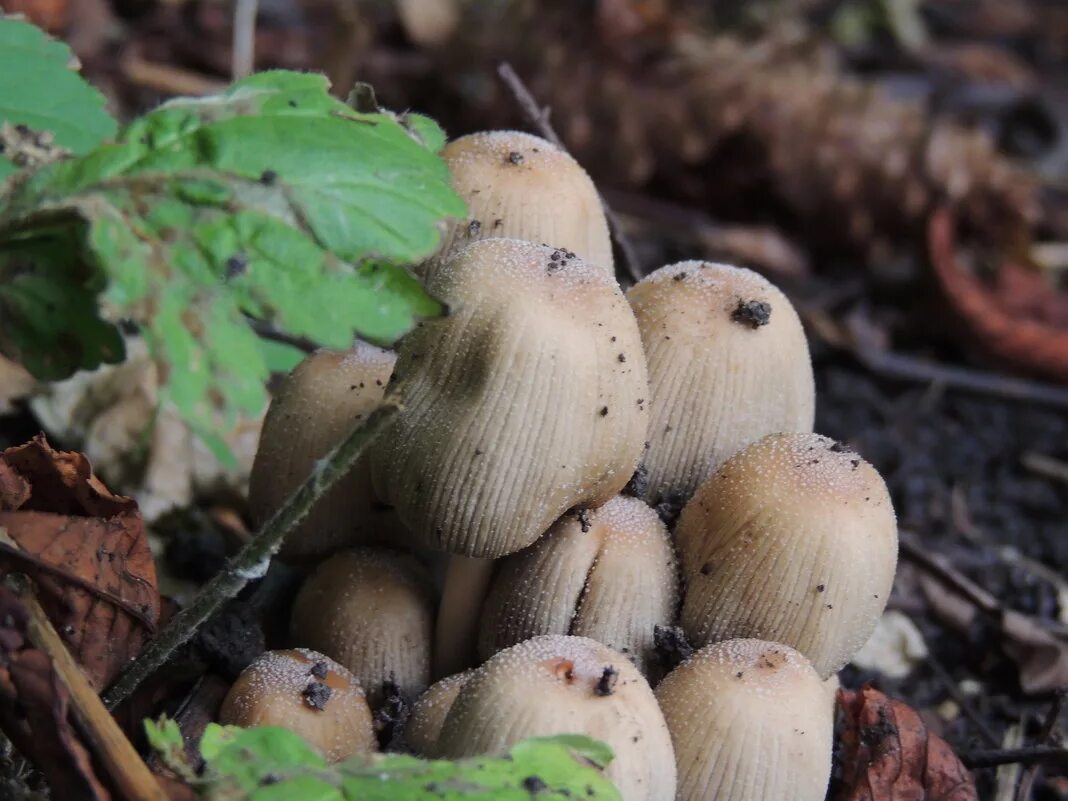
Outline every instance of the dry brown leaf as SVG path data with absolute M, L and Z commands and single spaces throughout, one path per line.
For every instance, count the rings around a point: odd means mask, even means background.
M 28 646 L 26 637 L 27 611 L 13 592 L 0 584 L 0 727 L 22 755 L 29 759 L 46 777 L 54 799 L 84 799 L 88 801 L 108 801 L 111 797 L 94 773 L 89 754 L 72 727 L 69 712 L 69 692 L 56 674 L 48 655 Z
M 978 801 L 977 791 L 969 773 L 946 742 L 928 731 L 914 709 L 866 686 L 857 692 L 840 690 L 837 697 L 839 711 L 844 717 L 844 728 L 841 738 L 841 786 L 835 801 Z
M 18 570 L 35 578 L 39 597 L 53 624 L 97 691 L 103 689 L 139 651 L 146 638 L 155 631 L 161 607 L 153 559 L 135 501 L 113 494 L 94 476 L 88 460 L 80 453 L 54 451 L 41 435 L 28 443 L 0 453 L 0 525 L 19 548 L 0 543 L 0 574 Z

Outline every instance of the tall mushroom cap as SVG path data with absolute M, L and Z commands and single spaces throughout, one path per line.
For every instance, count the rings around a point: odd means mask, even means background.
M 291 641 L 326 654 L 350 670 L 367 693 L 372 709 L 382 703 L 385 683 L 390 682 L 408 697 L 423 691 L 429 683 L 434 601 L 428 589 L 428 579 L 421 565 L 410 555 L 386 549 L 365 547 L 338 552 L 320 564 L 303 585 L 296 598 L 291 617 Z
M 781 434 L 768 436 L 732 457 L 701 486 L 682 512 L 676 533 L 686 586 L 681 622 L 690 640 L 697 645 L 738 637 L 757 637 L 790 645 L 806 655 L 824 679 L 843 666 L 870 636 L 889 598 L 897 561 L 897 526 L 887 487 L 876 470 L 852 451 L 830 439 L 814 434 Z
M 677 564 L 667 528 L 654 510 L 638 498 L 618 496 L 586 514 L 564 516 L 532 546 L 500 561 L 482 613 L 479 649 L 483 659 L 501 649 L 540 634 L 572 634 L 592 638 L 623 653 L 644 670 L 654 651 L 654 630 L 657 625 L 671 625 L 678 606 Z
M 320 350 L 306 357 L 283 382 L 273 399 L 265 420 L 250 479 L 249 504 L 254 523 L 260 527 L 278 508 L 287 496 L 305 480 L 317 463 L 380 404 L 393 369 L 396 354 L 362 342 L 348 352 Z M 283 544 L 280 553 L 283 559 L 298 561 L 318 558 L 346 545 L 398 537 L 399 525 L 391 513 L 373 500 L 368 464 L 362 459 L 349 475 L 327 492 Z
M 462 688 L 475 673 L 474 668 L 444 678 L 431 685 L 413 704 L 405 729 L 405 739 L 409 747 L 417 754 L 432 758 L 437 757 L 437 741 L 446 718 Z
M 468 556 L 495 558 L 527 547 L 570 507 L 601 505 L 622 489 L 637 466 L 645 440 L 647 379 L 635 318 L 614 280 L 604 271 L 560 250 L 511 239 L 486 239 L 467 246 L 428 281 L 428 289 L 453 309 L 448 317 L 423 323 L 400 343 L 395 383 L 405 408 L 370 448 L 374 486 L 414 536 L 430 547 Z
M 245 727 L 262 726 L 281 726 L 299 734 L 320 750 L 329 761 L 337 761 L 355 753 L 369 753 L 376 749 L 371 712 L 359 683 L 346 669 L 324 655 L 307 649 L 267 651 L 255 660 L 241 673 L 224 700 L 219 716 L 220 723 Z
M 671 734 L 678 767 L 678 801 L 777 801 L 824 801 L 830 775 L 833 737 L 833 712 L 824 687 L 808 660 L 787 646 L 759 640 L 731 640 L 704 647 L 668 675 L 655 691 Z
M 624 801 L 669 801 L 675 797 L 676 771 L 670 736 L 650 687 L 634 666 L 621 654 L 588 638 L 549 635 L 536 637 L 494 655 L 464 684 L 445 720 L 436 746 L 440 756 L 450 758 L 503 753 L 513 744 L 528 737 L 570 733 L 585 734 L 610 746 L 615 755 L 605 774 L 619 789 Z
M 673 496 L 687 499 L 721 462 L 743 447 L 772 432 L 811 432 L 814 418 L 815 396 L 812 366 L 802 325 L 789 300 L 769 281 L 749 269 L 702 261 L 688 261 L 660 268 L 629 289 L 627 296 L 638 320 L 647 359 L 651 394 L 649 448 L 643 463 L 648 472 L 648 499 L 654 503 Z
M 614 268 L 609 232 L 601 201 L 589 176 L 571 156 L 544 139 L 520 131 L 492 131 L 467 135 L 450 142 L 441 153 L 451 171 L 453 186 L 469 205 L 469 216 L 447 233 L 439 256 L 422 266 L 424 277 L 430 277 L 448 257 L 472 241 L 502 237 L 541 243 L 568 250 L 613 276 Z

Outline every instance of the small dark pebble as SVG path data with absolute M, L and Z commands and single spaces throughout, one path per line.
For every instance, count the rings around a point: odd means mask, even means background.
M 765 301 L 746 300 L 740 300 L 730 316 L 734 322 L 756 329 L 770 323 L 771 305 Z
M 599 696 L 609 696 L 613 694 L 618 681 L 619 671 L 612 666 L 606 666 L 594 689 L 595 693 Z
M 333 692 L 330 687 L 323 683 L 318 681 L 313 681 L 307 685 L 302 692 L 302 696 L 307 706 L 313 709 L 320 711 L 324 710 Z
M 536 794 L 545 790 L 548 789 L 548 785 L 539 777 L 535 776 L 530 776 L 522 779 L 522 787 L 531 794 Z

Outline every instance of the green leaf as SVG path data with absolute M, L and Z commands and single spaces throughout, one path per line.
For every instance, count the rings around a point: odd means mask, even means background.
M 152 749 L 159 753 L 162 760 L 169 768 L 184 779 L 189 780 L 195 776 L 195 772 L 189 763 L 182 734 L 178 724 L 164 715 L 156 722 L 146 719 L 143 723 L 147 741 Z
M 83 269 L 74 283 L 68 267 L 41 260 L 32 299 L 18 298 L 25 310 L 19 318 L 0 318 L 0 348 L 48 378 L 114 358 L 110 350 L 118 321 L 137 322 L 165 379 L 161 393 L 221 457 L 228 455 L 219 435 L 241 414 L 259 412 L 265 401 L 265 383 L 271 366 L 246 317 L 263 320 L 282 332 L 336 348 L 350 347 L 354 335 L 388 346 L 420 320 L 444 310 L 401 265 L 415 263 L 437 249 L 442 220 L 466 214 L 463 202 L 450 186 L 447 167 L 434 151 L 443 139 L 435 123 L 408 114 L 403 120 L 389 113 L 359 113 L 328 94 L 323 76 L 279 71 L 252 75 L 216 97 L 173 100 L 128 126 L 116 140 L 81 157 L 48 165 L 20 179 L 0 201 L 0 277 L 16 255 L 45 237 Z M 28 334 L 29 316 L 43 308 L 41 297 L 72 314 L 47 316 Z
M 17 19 L 0 17 L 0 123 L 23 124 L 37 131 L 51 131 L 57 144 L 77 154 L 86 152 L 101 141 L 114 135 L 117 123 L 106 111 L 104 97 L 70 68 L 72 56 L 66 45 L 51 39 L 30 23 Z M 0 181 L 17 169 L 11 162 L 0 155 Z

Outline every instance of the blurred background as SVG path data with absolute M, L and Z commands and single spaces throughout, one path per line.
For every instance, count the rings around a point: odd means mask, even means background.
M 72 44 L 89 79 L 104 91 L 117 115 L 126 119 L 172 96 L 215 93 L 236 75 L 276 67 L 323 71 L 343 97 L 356 82 L 370 83 L 383 107 L 432 114 L 452 136 L 492 127 L 538 128 L 497 73 L 501 62 L 511 63 L 573 155 L 587 168 L 613 208 L 633 253 L 620 260 L 623 282 L 685 257 L 715 259 L 753 267 L 783 288 L 798 307 L 809 331 L 819 390 L 817 430 L 850 443 L 884 474 L 893 493 L 906 546 L 890 614 L 874 643 L 843 678 L 850 687 L 866 680 L 918 707 L 926 723 L 964 754 L 1037 742 L 1062 709 L 1050 703 L 1054 688 L 1068 682 L 1068 213 L 1068 2 L 1058 0 L 259 0 L 0 0 Z M 1009 799 L 1026 765 L 1011 764 L 978 773 L 983 798 Z M 1068 799 L 1068 769 L 1054 765 L 1033 778 L 1034 799 Z M 12 443 L 33 434 L 42 422 L 26 411 L 4 430 Z

